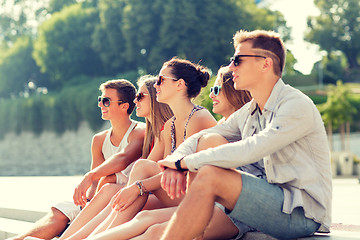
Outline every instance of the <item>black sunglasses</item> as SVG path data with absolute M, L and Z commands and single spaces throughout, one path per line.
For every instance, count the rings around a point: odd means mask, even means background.
M 230 58 L 230 63 L 233 62 L 235 67 L 239 66 L 240 65 L 242 60 L 240 59 L 243 57 L 258 57 L 266 59 L 267 57 L 260 55 L 234 55 L 234 56 Z
M 98 96 L 98 103 L 102 102 L 102 103 L 105 107 L 109 107 L 111 102 L 117 102 L 124 103 L 124 102 L 119 100 L 117 101 L 111 101 L 110 98 L 106 97 L 104 97 Z
M 161 75 L 159 75 L 157 81 L 156 79 L 156 83 L 154 83 L 158 86 L 160 86 L 165 79 L 166 78 L 172 79 L 176 81 L 178 80 L 178 79 L 170 77 L 166 77 Z
M 147 93 L 139 92 L 140 93 L 136 94 L 135 99 L 138 103 L 139 102 L 143 99 L 145 95 L 149 95 Z
M 210 93 L 213 93 L 215 95 L 213 96 L 218 96 L 220 92 L 221 86 L 215 86 L 210 88 Z

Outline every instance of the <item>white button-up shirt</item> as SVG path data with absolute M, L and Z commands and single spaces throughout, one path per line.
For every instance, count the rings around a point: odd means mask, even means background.
M 195 171 L 208 164 L 224 168 L 235 168 L 257 162 L 263 159 L 267 179 L 269 183 L 277 184 L 283 189 L 284 197 L 283 212 L 289 214 L 297 207 L 304 207 L 305 216 L 321 224 L 319 231 L 328 232 L 330 228 L 331 222 L 332 184 L 330 155 L 325 128 L 318 110 L 311 100 L 300 91 L 288 85 L 287 86 L 280 78 L 275 85 L 261 113 L 254 99 L 229 117 L 224 123 L 202 131 L 190 137 L 171 155 L 167 159 L 178 159 L 185 156 L 184 160 L 190 171 Z M 196 153 L 197 142 L 200 137 L 208 133 L 218 133 L 227 139 L 230 143 Z

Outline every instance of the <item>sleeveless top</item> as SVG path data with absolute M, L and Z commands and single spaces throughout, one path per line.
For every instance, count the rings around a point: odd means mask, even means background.
M 114 146 L 111 142 L 110 137 L 112 132 L 112 128 L 109 129 L 104 140 L 102 148 L 102 151 L 105 161 L 111 157 L 113 155 L 125 149 L 125 148 L 128 144 L 128 137 L 131 132 L 135 127 L 138 123 L 136 121 L 132 121 L 132 122 L 126 133 L 124 135 L 119 145 L 120 146 Z M 128 176 L 128 174 L 129 174 L 134 163 L 134 162 L 127 166 L 128 167 L 121 172 Z
M 171 128 L 171 153 L 173 153 L 176 149 L 176 144 L 175 127 L 175 123 L 176 117 L 174 116 L 172 117 Z M 203 109 L 204 109 L 204 107 L 197 105 L 195 105 L 190 113 L 185 125 L 184 132 L 183 140 L 185 140 L 186 136 L 186 129 L 189 121 L 195 112 L 200 110 Z

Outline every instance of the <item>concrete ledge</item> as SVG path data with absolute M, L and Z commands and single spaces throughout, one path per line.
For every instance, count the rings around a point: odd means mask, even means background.
M 21 232 L 24 232 L 31 228 L 33 225 L 33 223 L 29 222 L 22 221 L 10 219 L 2 218 L 0 218 L 0 239 L 4 239 L 15 236 Z
M 7 208 L 1 208 L 0 206 L 0 217 L 9 219 L 23 221 L 30 222 L 34 222 L 43 217 L 44 215 L 45 217 L 46 212 L 35 211 L 19 209 Z

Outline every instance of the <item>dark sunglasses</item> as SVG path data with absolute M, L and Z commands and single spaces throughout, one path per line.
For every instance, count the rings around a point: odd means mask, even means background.
M 218 96 L 220 92 L 221 88 L 221 86 L 215 86 L 210 88 L 210 93 L 213 93 L 215 95 L 213 96 Z
M 157 86 L 160 86 L 165 79 L 166 78 L 172 79 L 176 81 L 178 80 L 178 79 L 170 77 L 166 77 L 161 75 L 159 75 L 157 80 L 156 83 Z
M 261 55 L 234 55 L 234 56 L 230 58 L 230 63 L 233 62 L 235 67 L 239 66 L 240 65 L 242 60 L 241 58 L 244 57 L 258 57 L 266 59 L 266 57 Z
M 145 95 L 149 95 L 147 93 L 139 92 L 140 93 L 136 94 L 135 99 L 138 103 L 139 102 L 143 99 Z
M 110 98 L 106 97 L 104 97 L 98 96 L 98 103 L 102 102 L 103 106 L 108 107 L 109 107 L 111 102 L 118 102 L 123 103 L 123 101 L 111 101 Z

